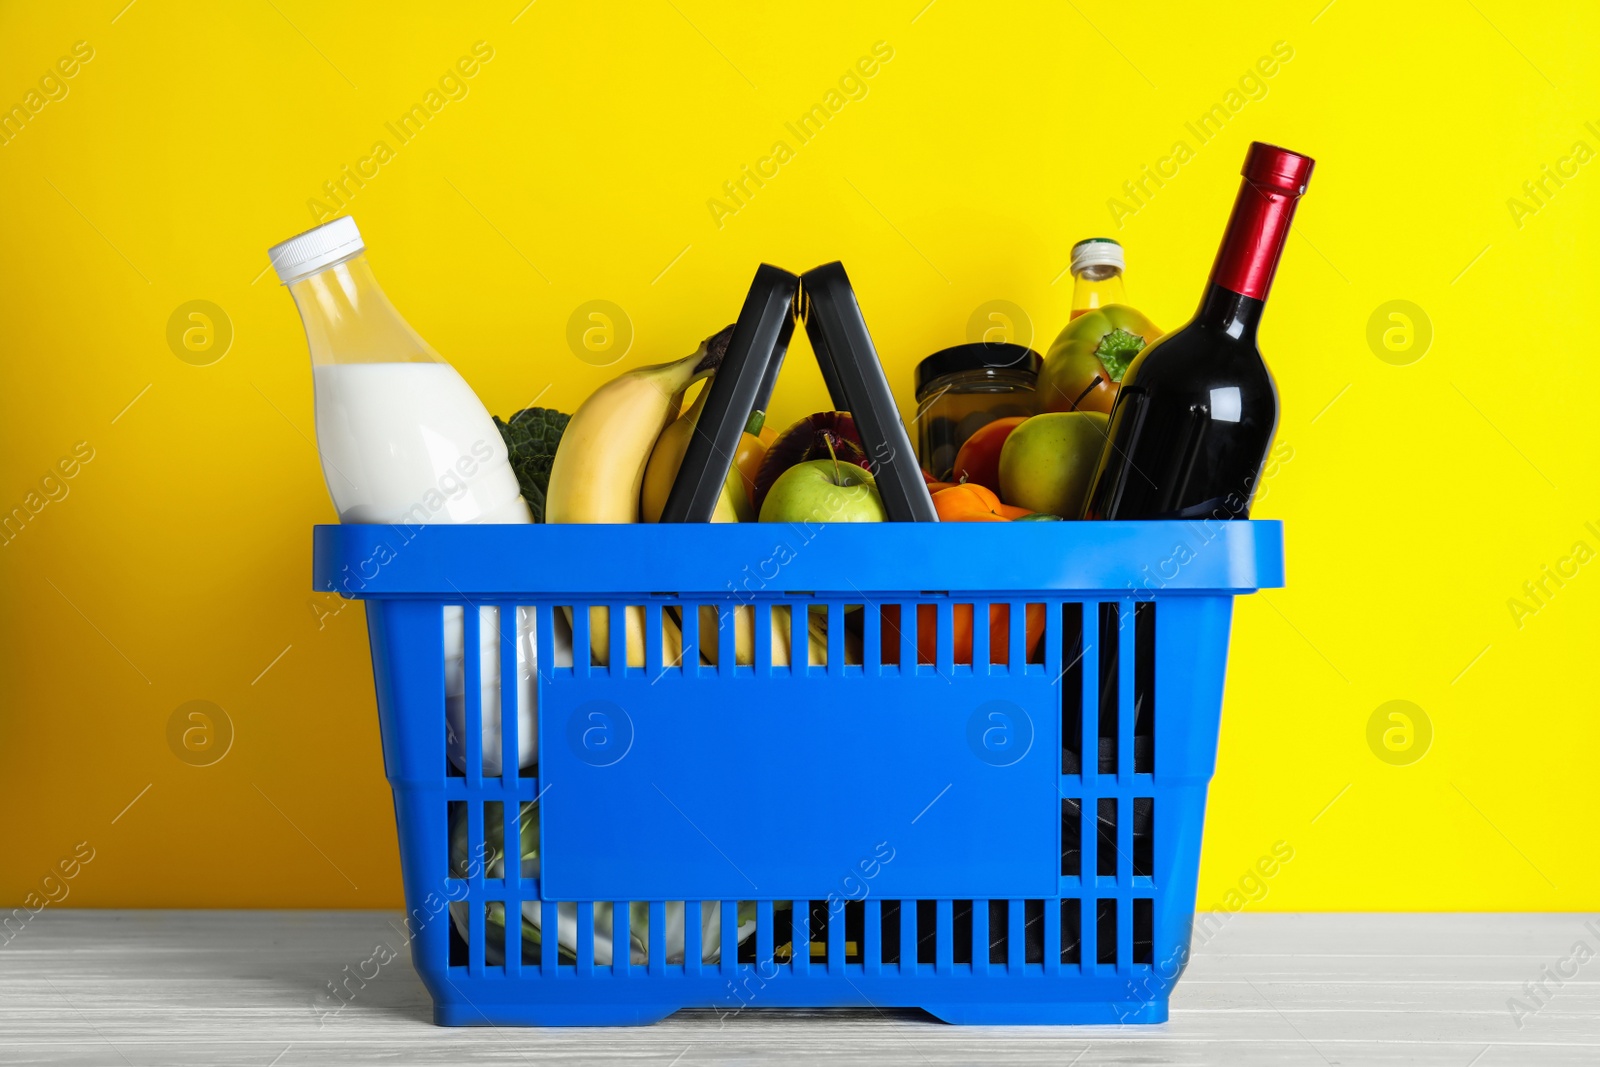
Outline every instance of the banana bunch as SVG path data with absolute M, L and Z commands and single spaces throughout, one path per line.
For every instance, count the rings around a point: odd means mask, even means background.
M 663 431 L 677 418 L 686 390 L 695 382 L 712 375 L 720 365 L 731 336 L 731 326 L 704 340 L 695 352 L 679 360 L 630 370 L 597 388 L 570 419 L 553 459 L 547 496 L 547 521 L 558 523 L 632 523 L 640 521 L 640 502 L 645 473 Z
M 545 508 L 546 522 L 610 524 L 659 521 L 710 390 L 703 387 L 692 408 L 680 417 L 684 395 L 694 383 L 712 375 L 720 365 L 732 334 L 731 325 L 702 342 L 693 354 L 678 360 L 628 371 L 601 386 L 576 410 L 563 433 L 551 468 Z M 712 522 L 752 521 L 754 517 L 738 469 L 731 464 Z M 644 667 L 646 639 L 644 607 L 625 607 L 627 666 Z M 608 665 L 610 648 L 609 611 L 599 606 L 590 608 L 590 642 L 593 663 Z M 754 664 L 754 612 L 733 611 L 736 663 Z M 699 652 L 704 662 L 717 663 L 718 617 L 714 606 L 700 607 Z M 683 654 L 681 628 L 673 611 L 663 613 L 663 663 L 677 665 Z M 790 631 L 770 612 L 773 665 L 790 664 Z M 827 627 L 807 619 L 812 660 L 826 660 Z
M 731 335 L 731 326 L 704 340 L 694 353 L 679 360 L 631 370 L 602 385 L 577 409 L 561 438 L 552 464 L 546 502 L 547 523 L 632 523 L 640 521 L 640 501 L 645 472 L 662 432 L 677 418 L 685 392 L 695 382 L 713 374 L 722 361 Z M 627 667 L 645 665 L 645 620 L 642 606 L 625 609 Z M 594 663 L 609 664 L 609 614 L 603 607 L 590 608 L 590 639 Z M 664 662 L 677 663 L 682 658 L 681 633 L 670 621 L 663 622 Z

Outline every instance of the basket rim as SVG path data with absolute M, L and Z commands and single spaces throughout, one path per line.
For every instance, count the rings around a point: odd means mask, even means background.
M 771 523 L 583 525 L 318 525 L 313 528 L 313 589 L 355 599 L 392 599 L 551 602 L 562 598 L 633 603 L 684 597 L 742 602 L 785 600 L 799 595 L 858 602 L 863 598 L 912 600 L 961 594 L 993 599 L 1024 599 L 1031 596 L 1148 599 L 1171 595 L 1235 595 L 1285 585 L 1281 520 L 1195 520 L 1185 521 L 1018 523 L 837 523 L 805 525 Z

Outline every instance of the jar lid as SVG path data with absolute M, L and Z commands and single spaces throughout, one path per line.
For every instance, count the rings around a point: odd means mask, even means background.
M 928 356 L 918 364 L 915 373 L 915 391 L 919 395 L 929 383 L 946 375 L 969 371 L 994 370 L 1009 370 L 1036 376 L 1042 366 L 1042 357 L 1031 348 L 1011 343 L 974 342 L 947 348 Z

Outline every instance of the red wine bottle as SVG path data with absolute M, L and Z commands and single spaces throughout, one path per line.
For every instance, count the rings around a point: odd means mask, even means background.
M 1250 146 L 1242 172 L 1243 180 L 1199 309 L 1189 323 L 1144 348 L 1128 368 L 1110 417 L 1109 435 L 1084 508 L 1085 519 L 1246 519 L 1276 427 L 1278 408 L 1275 384 L 1256 346 L 1257 327 L 1299 197 L 1303 194 L 1314 164 L 1311 158 L 1256 141 Z

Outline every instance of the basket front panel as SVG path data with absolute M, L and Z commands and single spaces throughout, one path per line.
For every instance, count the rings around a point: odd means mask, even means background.
M 795 667 L 746 666 L 555 670 L 540 686 L 542 895 L 547 900 L 688 900 L 825 898 L 860 883 L 861 865 L 886 852 L 894 857 L 872 881 L 872 893 L 896 897 L 1040 897 L 1056 891 L 1059 723 L 1054 684 L 1042 664 L 977 672 L 969 665 L 888 667 L 839 664 Z

